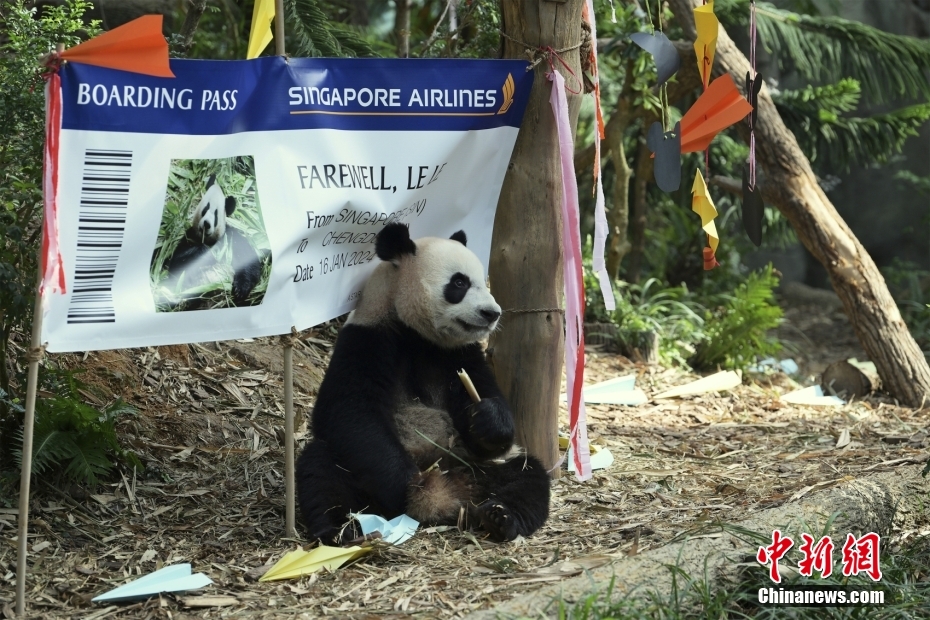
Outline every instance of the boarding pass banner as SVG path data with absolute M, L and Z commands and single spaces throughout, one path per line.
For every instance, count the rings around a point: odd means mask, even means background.
M 159 78 L 73 63 L 61 68 L 62 117 L 57 190 L 59 240 L 66 279 L 66 294 L 48 294 L 42 338 L 49 351 L 95 350 L 274 335 L 313 326 L 351 310 L 377 262 L 374 243 L 377 233 L 391 221 L 408 224 L 413 237 L 446 236 L 464 229 L 470 246 L 487 266 L 496 204 L 532 83 L 524 62 L 488 60 L 416 60 L 288 59 L 270 57 L 247 61 L 170 61 L 175 78 Z

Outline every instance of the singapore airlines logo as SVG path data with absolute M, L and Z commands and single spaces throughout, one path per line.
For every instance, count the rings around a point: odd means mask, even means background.
M 505 114 L 513 102 L 513 97 L 515 90 L 515 86 L 512 74 L 508 74 L 507 78 L 502 88 L 503 98 L 504 100 L 502 105 L 496 114 Z
M 402 89 L 307 86 L 293 86 L 288 90 L 289 106 L 314 106 L 310 109 L 290 109 L 290 115 L 392 116 L 408 116 L 487 117 L 506 114 L 513 106 L 517 85 L 509 72 L 503 84 L 499 89 L 465 88 L 420 88 L 407 91 Z

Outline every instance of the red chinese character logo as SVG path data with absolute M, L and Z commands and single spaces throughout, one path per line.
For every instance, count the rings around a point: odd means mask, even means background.
M 788 551 L 794 544 L 792 538 L 785 536 L 783 537 L 780 531 L 776 529 L 773 532 L 771 545 L 766 547 L 760 547 L 757 554 L 757 561 L 763 565 L 771 563 L 770 570 L 770 577 L 773 582 L 780 583 L 781 579 L 778 568 L 778 562 Z
M 882 577 L 880 566 L 880 536 L 875 533 L 868 533 L 857 539 L 850 532 L 842 548 L 843 576 L 854 576 L 864 571 L 873 581 L 879 581 Z
M 834 544 L 829 536 L 824 536 L 814 545 L 814 538 L 807 533 L 802 534 L 803 543 L 799 548 L 803 555 L 803 559 L 799 563 L 799 571 L 801 575 L 811 577 L 814 569 L 821 573 L 821 578 L 827 578 L 832 574 L 833 562 L 832 552 L 834 548 Z

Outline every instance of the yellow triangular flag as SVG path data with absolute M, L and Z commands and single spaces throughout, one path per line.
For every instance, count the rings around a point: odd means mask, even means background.
M 275 0 L 256 0 L 253 11 L 247 55 L 247 59 L 257 58 L 271 41 L 273 37 L 271 27 L 271 22 L 275 16 Z
M 693 9 L 697 34 L 694 48 L 696 52 L 699 74 L 702 78 L 703 85 L 706 89 L 710 81 L 710 75 L 714 60 L 718 34 L 718 20 L 714 13 L 713 0 L 708 0 L 706 4 Z
M 315 572 L 323 568 L 331 571 L 335 570 L 347 562 L 357 558 L 371 551 L 371 547 L 360 547 L 356 546 L 345 548 L 330 547 L 322 545 L 308 552 L 301 549 L 294 550 L 286 554 L 270 569 L 260 578 L 261 582 L 285 579 L 295 578 Z
M 708 237 L 708 244 L 715 253 L 719 243 L 719 237 L 715 226 L 714 219 L 718 214 L 708 191 L 707 187 L 700 170 L 698 168 L 692 188 L 693 197 L 692 206 L 692 210 L 698 214 L 701 218 L 702 226 Z

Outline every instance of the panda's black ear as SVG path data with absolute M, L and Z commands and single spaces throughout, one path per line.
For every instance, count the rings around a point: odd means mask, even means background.
M 231 196 L 227 196 L 225 203 L 225 211 L 227 216 L 231 216 L 235 210 L 237 206 L 237 201 L 235 197 Z
M 385 261 L 394 261 L 402 255 L 407 254 L 415 255 L 416 251 L 416 245 L 410 238 L 409 229 L 407 225 L 400 223 L 391 223 L 386 226 L 377 236 L 375 244 L 378 257 Z
M 466 235 L 463 230 L 460 230 L 451 235 L 450 239 L 460 242 L 463 246 L 467 245 L 467 239 Z
M 207 181 L 206 185 L 206 189 L 208 189 L 214 184 L 216 179 L 216 175 L 215 174 L 211 174 Z

